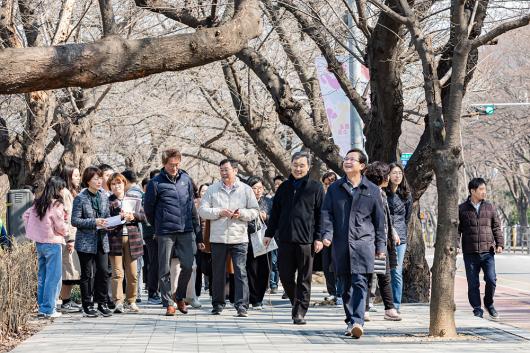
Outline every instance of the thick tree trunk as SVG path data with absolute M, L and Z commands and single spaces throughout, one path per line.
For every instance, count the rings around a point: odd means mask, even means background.
M 403 118 L 403 90 L 401 75 L 403 68 L 398 56 L 400 39 L 398 34 L 402 25 L 382 12 L 367 45 L 367 64 L 369 68 L 370 76 L 371 100 L 371 118 L 365 126 L 366 144 L 366 150 L 371 159 L 390 163 L 399 159 L 398 150 L 398 143 L 401 132 L 401 126 Z
M 408 228 L 407 250 L 405 255 L 405 259 L 403 265 L 403 292 L 402 303 L 428 303 L 430 296 L 430 270 L 427 262 L 425 258 L 425 244 L 423 236 L 421 223 L 418 214 L 420 207 L 419 202 L 415 202 L 413 205 L 411 219 Z
M 257 0 L 236 0 L 236 10 L 232 20 L 217 28 L 200 28 L 194 33 L 155 38 L 148 38 L 129 40 L 111 35 L 93 43 L 71 44 L 47 47 L 17 48 L 0 49 L 0 94 L 8 94 L 75 86 L 88 88 L 115 82 L 131 80 L 166 71 L 179 71 L 224 59 L 238 52 L 247 45 L 248 41 L 256 37 L 261 33 L 262 26 Z
M 441 337 L 453 337 L 457 335 L 454 314 L 456 308 L 454 300 L 454 279 L 456 271 L 456 262 L 458 231 L 458 198 L 459 184 L 458 171 L 461 165 L 460 149 L 439 149 L 434 155 L 435 170 L 437 178 L 438 202 L 438 221 L 434 260 L 432 270 L 432 284 L 430 314 L 430 335 Z
M 67 121 L 56 128 L 57 133 L 60 137 L 60 141 L 64 148 L 63 152 L 56 170 L 57 171 L 66 165 L 77 167 L 82 171 L 91 164 L 92 160 L 93 136 L 91 131 L 92 125 L 89 117 L 85 117 L 80 119 L 72 118 L 67 118 Z

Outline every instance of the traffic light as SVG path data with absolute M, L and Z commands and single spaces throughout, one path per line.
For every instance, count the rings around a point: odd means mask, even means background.
M 489 115 L 493 115 L 495 111 L 495 105 L 491 104 L 490 105 L 486 105 L 484 108 L 484 110 L 485 114 L 491 116 Z

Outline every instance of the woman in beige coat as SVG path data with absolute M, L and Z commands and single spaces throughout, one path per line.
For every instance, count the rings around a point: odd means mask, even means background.
M 77 253 L 74 248 L 75 237 L 76 233 L 76 228 L 71 225 L 71 219 L 73 200 L 78 193 L 80 188 L 80 173 L 79 169 L 71 166 L 64 166 L 61 175 L 68 187 L 62 190 L 62 195 L 64 202 L 64 208 L 67 214 L 67 225 L 68 231 L 65 237 L 66 245 L 63 246 L 62 259 L 62 285 L 60 295 L 62 302 L 60 310 L 66 313 L 70 313 L 81 312 L 81 307 L 76 303 L 70 299 L 73 286 L 79 284 L 80 276 L 80 263 Z

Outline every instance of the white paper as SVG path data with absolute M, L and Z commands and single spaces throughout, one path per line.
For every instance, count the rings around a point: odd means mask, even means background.
M 141 199 L 132 197 L 125 197 L 122 202 L 121 209 L 123 212 L 130 213 L 138 213 L 138 211 L 141 205 Z
M 264 225 L 261 221 L 257 221 L 261 224 L 261 229 L 257 230 L 254 234 L 253 232 L 250 237 L 252 245 L 252 249 L 254 254 L 254 257 L 258 257 L 278 248 L 277 243 L 273 237 L 267 247 L 263 244 L 264 235 L 267 228 L 265 224 Z
M 104 227 L 99 227 L 98 225 L 97 229 L 102 229 L 115 227 L 125 223 L 126 222 L 122 221 L 121 216 L 119 215 L 111 217 L 105 219 L 106 223 L 106 226 Z

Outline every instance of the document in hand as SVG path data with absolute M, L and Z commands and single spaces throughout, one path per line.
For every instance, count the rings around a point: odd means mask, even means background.
M 277 244 L 274 238 L 271 239 L 271 241 L 267 247 L 263 244 L 263 240 L 265 232 L 267 228 L 266 225 L 261 222 L 261 228 L 255 232 L 251 234 L 250 238 L 251 240 L 252 248 L 254 255 L 254 257 L 258 257 L 278 248 Z
M 141 205 L 142 200 L 139 198 L 133 197 L 129 197 L 125 196 L 122 202 L 122 206 L 121 208 L 123 212 L 130 213 L 139 213 L 139 212 Z
M 122 220 L 120 215 L 115 216 L 111 217 L 105 219 L 106 223 L 107 223 L 105 227 L 99 227 L 98 225 L 97 229 L 103 229 L 115 227 L 117 226 L 125 223 L 126 222 Z

